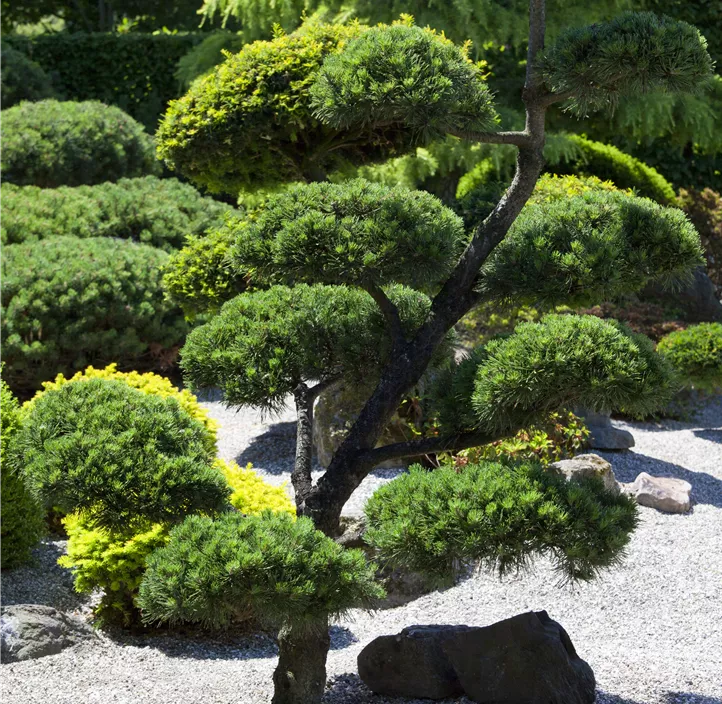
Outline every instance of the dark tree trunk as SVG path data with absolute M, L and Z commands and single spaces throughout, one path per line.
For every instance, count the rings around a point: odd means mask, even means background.
M 283 627 L 278 635 L 279 649 L 279 661 L 273 676 L 274 688 L 273 704 L 316 704 L 321 701 L 325 689 L 326 677 L 326 660 L 330 645 L 330 638 L 327 618 L 310 627 Z

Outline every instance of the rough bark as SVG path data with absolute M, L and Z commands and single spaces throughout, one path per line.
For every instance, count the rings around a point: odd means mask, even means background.
M 273 675 L 274 693 L 272 704 L 314 704 L 321 701 L 324 692 L 326 680 L 326 664 L 327 654 L 330 647 L 330 638 L 327 619 L 323 619 L 312 626 L 287 626 L 282 628 L 278 635 L 279 651 L 279 662 Z

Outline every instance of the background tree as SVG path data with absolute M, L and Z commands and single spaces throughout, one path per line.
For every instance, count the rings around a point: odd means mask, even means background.
M 296 460 L 293 475 L 299 534 L 291 539 L 329 579 L 312 585 L 313 608 L 298 618 L 293 565 L 272 563 L 274 589 L 252 589 L 259 531 L 267 531 L 269 547 L 289 538 L 287 523 L 195 520 L 179 527 L 152 562 L 139 596 L 149 620 L 201 620 L 231 612 L 235 603 L 261 609 L 273 597 L 281 657 L 274 678 L 276 704 L 319 702 L 324 690 L 328 616 L 365 601 L 371 591 L 323 591 L 354 576 L 367 585 L 366 576 L 305 534 L 309 522 L 328 536 L 336 536 L 342 507 L 370 470 L 381 461 L 479 445 L 505 436 L 550 411 L 581 404 L 596 410 L 649 411 L 670 395 L 670 369 L 646 340 L 615 324 L 584 316 L 550 316 L 480 348 L 458 364 L 447 360 L 451 327 L 473 306 L 510 300 L 587 301 L 638 287 L 650 280 L 682 277 L 702 260 L 698 235 L 681 212 L 620 192 L 594 188 L 558 202 L 551 198 L 529 203 L 544 165 L 545 115 L 556 102 L 582 114 L 588 106 L 607 107 L 643 91 L 691 92 L 708 79 L 712 65 L 699 32 L 689 25 L 643 13 L 563 33 L 546 49 L 544 1 L 531 0 L 523 130 L 500 131 L 481 67 L 446 38 L 409 22 L 370 28 L 311 28 L 244 48 L 172 105 L 160 131 L 160 154 L 191 179 L 222 191 L 253 181 L 260 167 L 263 185 L 298 179 L 302 184 L 270 197 L 257 215 L 226 224 L 226 266 L 264 290 L 242 293 L 225 304 L 211 322 L 192 331 L 182 355 L 183 369 L 193 386 L 221 386 L 227 402 L 273 409 L 290 392 L 295 398 L 298 420 Z M 534 467 L 483 466 L 460 473 L 449 472 L 395 481 L 368 507 L 371 535 L 383 558 L 423 564 L 475 560 L 504 569 L 533 553 L 550 554 L 569 578 L 587 578 L 618 559 L 635 521 L 628 499 L 606 493 L 594 480 L 568 484 Z M 447 135 L 471 142 L 510 145 L 517 151 L 514 179 L 488 215 L 467 226 L 432 196 L 355 181 L 338 185 L 319 182 L 341 160 L 356 163 L 402 154 Z M 373 391 L 321 479 L 311 481 L 313 401 L 330 383 L 370 381 Z M 381 434 L 405 393 L 434 365 L 443 371 L 432 400 L 441 423 L 439 436 L 376 447 Z M 416 491 L 457 510 L 444 512 L 445 530 L 408 519 Z M 519 509 L 513 524 L 488 520 L 499 501 Z M 198 555 L 191 571 L 184 568 L 190 555 Z M 520 545 L 511 538 L 529 535 Z

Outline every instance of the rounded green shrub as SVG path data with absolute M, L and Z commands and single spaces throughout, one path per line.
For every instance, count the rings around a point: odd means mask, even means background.
M 161 167 L 154 158 L 152 137 L 145 132 L 140 124 L 118 108 L 93 101 L 81 102 L 61 102 L 54 100 L 45 100 L 33 103 L 26 102 L 2 111 L 3 128 L 1 164 L 4 181 L 20 185 L 33 185 L 45 188 L 94 184 L 148 174 L 159 173 Z
M 685 384 L 707 391 L 712 391 L 722 388 L 722 323 L 702 323 L 683 330 L 675 331 L 662 338 L 657 345 L 657 350 L 672 366 Z
M 104 238 L 53 237 L 42 241 L 8 245 L 3 248 L 2 269 L 3 288 L 2 309 L 2 353 L 7 365 L 7 379 L 12 388 L 26 391 L 38 389 L 43 381 L 62 373 L 67 376 L 89 365 L 102 366 L 116 361 L 121 368 L 130 365 L 148 368 L 165 365 L 185 336 L 187 326 L 180 311 L 163 299 L 160 267 L 167 261 L 167 254 L 155 248 L 127 241 Z
M 30 550 L 42 536 L 44 525 L 43 510 L 25 485 L 24 480 L 18 470 L 20 465 L 13 450 L 15 439 L 21 427 L 21 412 L 19 404 L 4 380 L 0 380 L 0 475 L 1 479 L 0 494 L 0 544 L 1 554 L 0 565 L 2 569 L 15 567 L 27 561 L 30 556 Z
M 675 204 L 676 198 L 673 187 L 660 173 L 640 160 L 625 153 L 614 146 L 593 141 L 579 135 L 564 135 L 569 148 L 558 154 L 547 154 L 548 170 L 558 174 L 573 174 L 581 176 L 595 176 L 604 181 L 610 181 L 620 189 L 631 189 L 641 196 L 647 197 L 663 205 Z
M 391 345 L 384 317 L 373 298 L 363 290 L 336 286 L 300 284 L 292 288 L 275 286 L 265 290 L 240 295 L 225 304 L 209 322 L 191 331 L 181 354 L 181 365 L 186 379 L 194 388 L 217 387 L 223 389 L 227 403 L 233 405 L 250 405 L 271 409 L 278 408 L 301 381 L 323 379 L 340 375 L 352 382 L 366 381 L 387 359 Z M 398 286 L 385 290 L 398 307 L 403 329 L 409 334 L 423 322 L 429 310 L 429 299 L 422 293 Z
M 231 56 L 207 75 L 195 81 L 185 96 L 171 103 L 157 131 L 158 155 L 172 168 L 213 192 L 225 192 L 235 196 L 239 191 L 271 187 L 282 182 L 313 179 L 314 175 L 331 171 L 353 154 L 360 158 L 373 151 L 365 142 L 363 151 L 351 144 L 346 148 L 334 141 L 335 132 L 323 126 L 313 117 L 308 92 L 325 56 L 338 50 L 350 39 L 363 31 L 359 24 L 341 25 L 309 23 L 291 35 L 282 34 L 270 41 L 259 41 L 245 45 L 239 53 Z
M 22 101 L 37 101 L 54 97 L 54 91 L 49 77 L 42 67 L 23 53 L 10 47 L 3 47 L 1 53 L 1 83 L 0 90 L 3 109 L 9 108 Z
M 348 43 L 342 52 L 327 57 L 311 88 L 311 99 L 315 114 L 324 124 L 343 129 L 396 129 L 402 132 L 409 130 L 414 140 L 427 142 L 450 133 L 493 130 L 497 118 L 481 67 L 470 60 L 466 46 L 460 47 L 432 29 L 413 26 L 400 22 L 390 26 L 373 27 Z
M 255 220 L 228 221 L 227 227 L 233 230 L 235 242 L 233 255 L 239 270 L 253 271 L 253 278 L 261 283 L 338 283 L 367 287 L 397 283 L 420 289 L 432 286 L 446 277 L 460 255 L 467 239 L 461 219 L 428 192 L 386 187 L 360 178 L 338 184 L 325 183 L 303 184 L 271 198 Z
M 363 550 L 346 550 L 314 527 L 310 519 L 303 517 L 296 520 L 288 514 L 266 512 L 259 516 L 245 516 L 235 513 L 224 514 L 215 519 L 193 515 L 172 530 L 168 544 L 150 556 L 138 599 L 145 622 L 198 623 L 211 627 L 223 627 L 239 616 L 251 615 L 269 625 L 301 625 L 314 622 L 328 615 L 337 615 L 355 607 L 370 606 L 384 591 L 374 582 L 375 566 L 368 563 Z
M 448 466 L 429 471 L 418 466 L 377 490 L 368 501 L 365 508 L 368 528 L 364 538 L 379 551 L 380 558 L 394 565 L 425 573 L 443 582 L 453 576 L 460 563 L 476 563 L 503 573 L 527 566 L 530 555 L 549 555 L 564 578 L 589 581 L 601 570 L 619 564 L 636 524 L 636 504 L 628 496 L 607 491 L 600 480 L 592 478 L 569 481 L 534 462 L 523 462 L 515 466 L 486 462 L 460 468 Z
M 223 303 L 248 290 L 251 283 L 251 278 L 248 272 L 241 270 L 234 264 L 230 255 L 235 239 L 235 231 L 239 225 L 238 221 L 231 219 L 226 226 L 202 236 L 189 236 L 181 250 L 173 254 L 163 268 L 163 286 L 170 299 L 182 308 L 185 314 L 190 317 L 205 313 L 216 312 Z
M 23 473 L 31 489 L 47 507 L 57 507 L 62 513 L 83 512 L 92 526 L 129 531 L 139 522 L 174 522 L 193 512 L 212 512 L 226 508 L 230 491 L 222 474 L 214 464 L 213 452 L 208 448 L 206 427 L 187 413 L 175 399 L 142 392 L 120 381 L 98 378 L 79 383 L 69 383 L 45 393 L 32 404 L 17 438 L 17 448 L 23 462 Z
M 154 175 L 87 186 L 42 189 L 34 186 L 20 187 L 5 183 L 1 188 L 3 218 L 0 233 L 3 244 L 34 241 L 57 235 L 80 237 L 109 237 L 133 240 L 166 250 L 181 249 L 186 236 L 201 235 L 206 229 L 221 224 L 225 213 L 234 211 L 230 206 L 200 195 L 193 187 L 173 179 L 158 179 Z

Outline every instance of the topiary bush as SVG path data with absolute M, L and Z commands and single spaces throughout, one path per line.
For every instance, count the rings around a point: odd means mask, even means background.
M 15 439 L 21 427 L 21 413 L 19 404 L 4 380 L 0 380 L 0 475 L 1 479 L 0 494 L 0 546 L 1 552 L 0 567 L 4 569 L 18 566 L 30 559 L 30 551 L 40 538 L 44 530 L 43 510 L 28 489 L 19 470 L 20 465 L 14 452 Z
M 198 401 L 195 395 L 187 389 L 179 389 L 167 378 L 151 372 L 141 373 L 137 371 L 123 372 L 117 370 L 117 364 L 113 363 L 102 369 L 97 369 L 91 366 L 67 379 L 61 373 L 52 381 L 43 382 L 42 389 L 23 405 L 23 411 L 27 413 L 46 393 L 55 391 L 67 384 L 88 381 L 94 379 L 109 379 L 122 382 L 130 387 L 145 393 L 164 398 L 174 398 L 183 410 L 205 428 L 207 449 L 215 453 L 216 449 L 216 437 L 219 426 L 217 421 L 209 416 L 207 411 Z
M 37 101 L 55 97 L 55 92 L 52 86 L 50 78 L 42 68 L 23 53 L 7 46 L 3 46 L 1 53 L 1 80 L 0 91 L 3 110 L 9 108 L 22 101 Z
M 43 381 L 62 373 L 68 376 L 89 365 L 102 366 L 115 361 L 121 367 L 131 365 L 141 368 L 162 368 L 171 364 L 187 329 L 182 313 L 162 297 L 160 268 L 167 260 L 167 254 L 155 248 L 126 241 L 102 238 L 53 237 L 42 241 L 4 246 L 2 262 L 3 289 L 2 310 L 2 352 L 7 365 L 7 379 L 10 386 L 26 393 L 38 389 Z
M 55 189 L 43 189 L 33 186 L 20 187 L 5 183 L 1 188 L 3 217 L 0 235 L 3 244 L 35 241 L 56 235 L 80 237 L 108 237 L 133 240 L 169 251 L 181 249 L 187 236 L 196 236 L 213 226 L 218 226 L 226 213 L 235 211 L 230 206 L 200 195 L 193 187 L 173 179 L 159 179 L 153 175 L 139 178 L 127 179 L 90 186 L 62 187 Z
M 210 627 L 224 627 L 239 615 L 251 615 L 261 622 L 278 626 L 289 622 L 312 625 L 327 614 L 337 615 L 359 606 L 367 606 L 384 593 L 374 580 L 375 565 L 367 563 L 363 550 L 345 549 L 314 527 L 312 521 L 305 517 L 297 520 L 285 513 L 264 512 L 260 515 L 245 517 L 236 513 L 224 514 L 215 519 L 194 515 L 172 530 L 168 544 L 150 556 L 146 573 L 140 588 L 138 602 L 148 622 L 197 623 Z
M 64 518 L 63 524 L 68 534 L 68 552 L 58 560 L 59 564 L 73 571 L 76 591 L 83 593 L 99 588 L 105 592 L 94 612 L 100 623 L 114 623 L 126 626 L 140 624 L 140 613 L 136 603 L 140 584 L 146 571 L 146 561 L 153 551 L 167 544 L 170 530 L 170 524 L 155 524 L 139 527 L 132 531 L 112 531 L 92 526 L 84 515 L 75 513 Z M 252 470 L 251 465 L 241 469 L 236 463 L 216 460 L 215 465 L 222 473 L 231 489 L 230 504 L 243 514 L 260 514 L 267 510 L 286 513 L 295 517 L 295 508 L 284 488 L 271 486 Z
M 33 103 L 27 102 L 2 111 L 3 127 L 1 164 L 4 181 L 20 185 L 34 185 L 44 188 L 87 185 L 160 172 L 160 166 L 154 158 L 152 138 L 144 131 L 142 126 L 118 108 L 92 101 L 84 102 L 61 102 L 54 100 L 44 100 Z
M 636 505 L 628 496 L 607 491 L 600 480 L 591 478 L 571 481 L 550 472 L 534 461 L 510 466 L 489 461 L 460 468 L 445 466 L 430 472 L 416 465 L 406 474 L 379 488 L 366 503 L 367 530 L 364 538 L 379 551 L 380 558 L 394 565 L 425 573 L 447 583 L 462 564 L 474 563 L 503 573 L 524 567 L 531 555 L 549 555 L 564 578 L 575 580 L 590 580 L 601 570 L 620 563 L 637 522 Z
M 182 90 L 188 90 L 193 81 L 209 72 L 216 66 L 224 61 L 226 57 L 226 52 L 236 53 L 241 50 L 245 42 L 243 33 L 239 33 L 223 30 L 219 30 L 208 34 L 200 43 L 195 46 L 185 55 L 179 59 L 174 76 Z
M 17 439 L 27 484 L 46 506 L 57 507 L 63 513 L 82 511 L 93 526 L 117 530 L 132 530 L 140 522 L 172 522 L 196 511 L 212 512 L 226 508 L 230 492 L 220 470 L 213 465 L 213 455 L 208 446 L 206 428 L 186 412 L 174 398 L 144 393 L 120 381 L 97 378 L 80 383 L 68 383 L 44 394 L 31 405 Z
M 673 367 L 685 385 L 705 391 L 714 391 L 722 388 L 722 323 L 702 323 L 683 330 L 673 332 L 661 339 L 657 346 L 657 350 Z
M 701 191 L 681 189 L 679 193 L 679 203 L 699 232 L 705 252 L 707 263 L 707 272 L 710 278 L 722 293 L 722 195 L 709 188 L 705 188 Z

